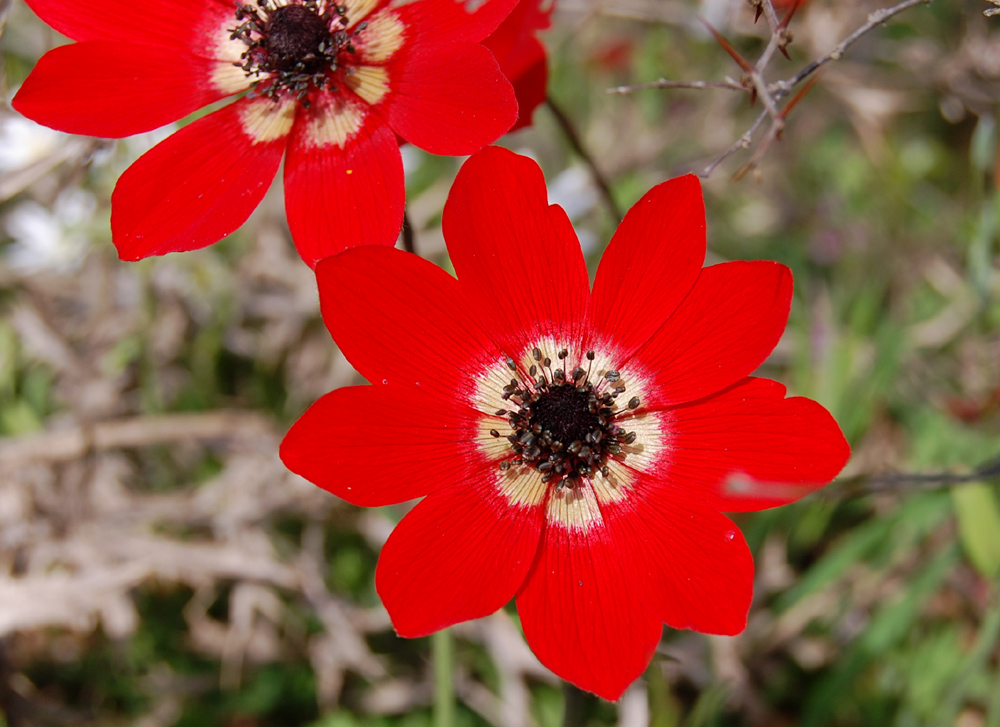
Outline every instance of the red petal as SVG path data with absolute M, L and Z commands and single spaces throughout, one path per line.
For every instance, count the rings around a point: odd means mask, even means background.
M 503 73 L 511 82 L 514 87 L 519 109 L 518 120 L 509 132 L 512 132 L 530 125 L 534 111 L 546 98 L 548 73 L 545 49 L 534 33 L 550 27 L 550 17 L 554 7 L 554 1 L 544 10 L 542 0 L 521 0 L 515 9 L 494 32 L 483 43 L 495 56 Z
M 603 523 L 591 523 L 588 531 L 548 523 L 542 537 L 541 553 L 517 599 L 517 606 L 526 639 L 539 660 L 560 677 L 609 700 L 616 700 L 649 664 L 662 633 L 662 625 L 642 604 L 635 591 L 640 584 L 630 583 L 625 574 L 619 551 Z
M 518 120 L 508 133 L 513 132 L 531 125 L 535 110 L 546 100 L 547 94 L 548 72 L 547 63 L 544 58 L 538 62 L 512 81 L 518 104 Z
M 27 0 L 28 4 L 42 20 L 59 32 L 76 41 L 102 40 L 167 47 L 209 57 L 214 55 L 210 50 L 211 39 L 220 25 L 228 22 L 235 26 L 235 5 L 224 0 L 148 0 L 139 3 L 134 0 L 89 0 L 83 3 L 76 0 Z
M 474 440 L 477 432 L 477 415 L 470 410 L 461 410 L 454 403 L 410 387 L 357 386 L 336 390 L 322 397 L 305 412 L 289 431 L 281 445 L 281 458 L 289 469 L 347 501 L 358 506 L 375 507 L 397 503 L 423 496 L 457 480 L 470 464 L 470 453 L 475 452 Z
M 671 432 L 670 445 L 660 469 L 676 488 L 697 492 L 698 497 L 708 498 L 714 508 L 725 511 L 754 511 L 790 503 L 828 483 L 842 470 L 850 455 L 850 448 L 834 419 L 821 405 L 809 399 L 798 397 L 785 399 L 785 386 L 766 379 L 749 379 L 715 396 L 663 413 L 664 422 Z
M 466 470 L 466 481 L 457 481 L 425 498 L 400 522 L 382 549 L 376 573 L 376 588 L 399 634 L 406 637 L 423 636 L 459 622 L 489 615 L 509 601 L 522 584 L 537 551 L 543 513 L 542 507 L 524 508 L 511 506 L 496 487 L 496 464 Z
M 313 268 L 319 260 L 358 245 L 395 245 L 402 223 L 405 204 L 404 173 L 397 140 L 392 131 L 373 116 L 360 104 L 346 106 L 331 98 L 327 111 L 315 108 L 310 117 L 302 116 L 296 125 L 290 141 L 284 172 L 286 212 L 293 239 L 300 255 Z M 345 118 L 346 114 L 361 114 L 360 127 L 340 143 L 328 139 L 325 144 L 317 141 L 315 129 L 326 112 L 330 118 Z
M 111 223 L 114 243 L 122 260 L 135 260 L 152 255 L 196 249 L 212 244 L 237 229 L 250 215 L 266 192 L 278 168 L 285 144 L 285 137 L 277 133 L 275 125 L 267 130 L 276 138 L 259 140 L 249 135 L 254 128 L 245 126 L 248 112 L 272 103 L 267 100 L 250 101 L 241 100 L 200 119 L 183 128 L 146 153 L 122 174 L 113 193 Z
M 13 102 L 14 107 L 25 116 L 46 126 L 65 132 L 84 135 L 118 138 L 151 130 L 180 119 L 194 111 L 227 95 L 210 86 L 210 77 L 216 62 L 181 52 L 160 50 L 127 43 L 92 41 L 58 47 L 45 54 L 25 81 Z
M 603 512 L 620 552 L 627 554 L 623 560 L 628 579 L 648 609 L 669 626 L 676 629 L 689 629 L 712 634 L 736 635 L 745 629 L 753 592 L 753 559 L 743 536 L 734 523 L 721 514 L 707 510 L 692 501 L 677 501 L 676 492 L 659 486 L 648 480 L 642 480 L 628 499 L 612 506 L 604 506 Z
M 458 282 L 436 265 L 411 254 L 387 247 L 358 247 L 322 261 L 316 267 L 323 318 L 335 341 L 360 374 L 373 383 L 416 386 L 445 398 L 467 401 L 475 395 L 476 383 L 472 377 L 504 358 L 469 311 L 470 306 Z
M 405 24 L 415 32 L 415 45 L 426 46 L 459 42 L 478 43 L 491 34 L 512 11 L 519 0 L 486 0 L 480 4 L 466 2 L 462 0 L 417 0 L 400 6 L 395 10 Z M 466 8 L 476 4 L 480 5 L 470 13 Z
M 467 44 L 445 47 L 417 47 L 414 53 L 387 67 L 391 89 L 384 102 L 385 112 L 394 131 L 408 141 L 431 153 L 445 155 L 471 154 L 497 139 L 513 125 L 517 118 L 517 101 L 511 84 L 504 76 L 492 54 L 482 46 Z
M 516 7 L 490 36 L 482 43 L 493 52 L 505 73 L 512 80 L 538 61 L 545 59 L 545 52 L 535 35 L 538 31 L 551 27 L 551 15 L 555 6 L 554 2 L 547 3 L 548 7 L 543 9 L 544 0 L 521 0 Z
M 634 360 L 647 370 L 655 382 L 643 403 L 648 408 L 674 405 L 694 400 L 721 390 L 747 376 L 763 362 L 777 343 L 786 325 L 791 303 L 792 277 L 789 269 L 778 263 L 741 261 L 721 264 L 704 269 L 688 296 L 667 321 L 635 354 Z
M 706 252 L 705 214 L 700 184 L 695 176 L 687 175 L 656 186 L 631 208 L 618 228 L 600 262 L 590 303 L 590 321 L 600 336 L 620 348 L 622 357 L 626 357 L 647 340 L 668 319 L 698 280 Z
M 482 318 L 512 352 L 519 353 L 530 342 L 549 336 L 569 344 L 581 339 L 582 320 L 589 296 L 587 271 L 575 232 L 563 209 L 548 205 L 544 176 L 535 161 L 494 146 L 471 157 L 459 171 L 443 212 L 443 228 L 451 259 L 463 288 L 479 305 L 475 316 Z

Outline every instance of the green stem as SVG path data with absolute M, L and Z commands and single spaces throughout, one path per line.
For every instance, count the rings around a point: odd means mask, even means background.
M 677 727 L 680 723 L 680 714 L 671 694 L 670 685 L 663 674 L 659 659 L 654 658 L 645 673 L 649 697 L 650 716 L 649 727 Z
M 580 727 L 584 726 L 587 709 L 587 703 L 590 698 L 587 693 L 567 682 L 564 682 L 564 706 L 563 727 Z
M 455 721 L 455 708 L 453 676 L 454 672 L 454 657 L 453 644 L 450 632 L 445 629 L 433 634 L 431 638 L 433 667 L 434 667 L 434 694 L 433 721 L 434 727 L 454 727 Z
M 988 705 L 986 727 L 1000 727 L 1000 669 L 994 674 L 994 686 L 992 696 Z

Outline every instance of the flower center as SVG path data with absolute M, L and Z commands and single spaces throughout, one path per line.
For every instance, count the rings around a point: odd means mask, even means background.
M 264 29 L 263 39 L 268 61 L 273 69 L 285 73 L 303 72 L 310 75 L 324 69 L 326 62 L 323 43 L 331 37 L 328 25 L 313 9 L 302 5 L 288 5 L 276 9 L 268 16 Z
M 257 4 L 236 4 L 236 19 L 239 25 L 231 30 L 230 38 L 246 45 L 239 64 L 248 77 L 262 78 L 250 90 L 249 97 L 264 96 L 274 99 L 282 92 L 290 92 L 306 105 L 311 91 L 324 89 L 337 90 L 331 81 L 331 74 L 344 64 L 343 54 L 354 54 L 353 38 L 367 26 L 363 21 L 352 33 L 347 31 L 346 7 L 321 0 L 304 0 L 299 3 L 272 7 L 269 0 L 257 0 Z
M 536 347 L 531 354 L 535 362 L 521 379 L 512 378 L 509 385 L 504 387 L 503 399 L 515 405 L 516 409 L 502 409 L 496 414 L 508 417 L 513 433 L 508 436 L 513 456 L 500 462 L 500 469 L 507 470 L 513 465 L 530 466 L 541 472 L 543 482 L 556 481 L 556 489 L 575 486 L 598 471 L 608 477 L 607 459 L 621 455 L 623 445 L 635 443 L 636 432 L 627 432 L 616 423 L 617 418 L 636 409 L 640 404 L 639 397 L 632 397 L 623 408 L 617 402 L 625 390 L 618 371 L 608 371 L 594 383 L 591 379 L 595 351 L 587 351 L 587 370 L 580 366 L 569 372 L 556 365 Z M 558 362 L 564 362 L 569 352 L 565 348 L 557 353 Z M 506 363 L 516 373 L 517 367 L 511 358 Z M 490 430 L 494 438 L 501 435 L 495 430 Z

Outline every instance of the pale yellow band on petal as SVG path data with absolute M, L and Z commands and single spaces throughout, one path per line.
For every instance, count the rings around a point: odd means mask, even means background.
M 275 101 L 264 97 L 250 102 L 242 107 L 239 112 L 242 129 L 246 136 L 252 139 L 254 144 L 271 142 L 284 137 L 290 132 L 294 121 L 296 107 L 296 103 L 290 100 L 282 101 Z
M 498 469 L 498 487 L 512 507 L 530 507 L 540 505 L 544 500 L 549 484 L 541 482 L 541 474 L 531 467 L 514 467 L 504 472 Z
M 206 52 L 214 59 L 218 61 L 212 70 L 210 81 L 215 88 L 226 94 L 235 94 L 247 89 L 251 84 L 268 76 L 248 77 L 240 66 L 242 64 L 241 55 L 248 47 L 241 41 L 230 37 L 233 29 L 237 24 L 234 16 L 219 24 L 207 40 Z
M 505 438 L 513 432 L 507 419 L 493 416 L 486 416 L 479 420 L 479 428 L 477 433 L 476 442 L 481 453 L 490 461 L 498 462 L 502 459 L 506 459 L 513 456 L 510 442 Z M 502 436 L 494 438 L 489 430 L 495 430 Z
M 565 487 L 557 491 L 553 490 L 549 497 L 546 510 L 546 517 L 549 524 L 561 525 L 568 530 L 576 530 L 586 533 L 590 528 L 603 522 L 597 498 L 591 487 L 584 483 L 572 488 Z
M 239 93 L 248 88 L 259 79 L 247 76 L 243 69 L 231 63 L 219 61 L 213 68 L 209 82 L 218 90 L 228 95 Z M 267 78 L 265 74 L 260 78 Z
M 368 24 L 356 42 L 358 49 L 365 61 L 371 63 L 381 63 L 387 61 L 403 46 L 405 26 L 394 13 L 387 9 L 378 13 L 368 20 Z
M 640 409 L 637 413 L 619 417 L 615 422 L 627 432 L 635 432 L 637 436 L 635 442 L 622 446 L 622 455 L 617 455 L 616 459 L 624 455 L 623 461 L 632 469 L 642 472 L 650 472 L 655 468 L 668 445 L 668 429 L 657 412 L 644 412 Z
M 346 85 L 365 101 L 373 105 L 381 101 L 389 91 L 387 70 L 378 66 L 357 66 L 353 72 L 345 77 Z
M 237 24 L 234 16 L 217 26 L 208 42 L 208 50 L 214 59 L 231 63 L 242 63 L 241 55 L 248 47 L 240 40 L 229 37 Z
M 605 462 L 609 472 L 607 478 L 598 470 L 591 478 L 591 484 L 598 501 L 602 505 L 612 504 L 624 500 L 628 495 L 635 480 L 635 473 L 618 461 L 611 459 Z
M 374 8 L 378 4 L 379 0 L 341 0 L 340 4 L 345 6 L 346 10 L 345 14 L 348 21 L 348 29 L 352 28 L 367 17 Z
M 566 342 L 547 337 L 542 339 L 535 344 L 527 346 L 521 354 L 520 365 L 523 370 L 528 371 L 533 364 L 542 369 L 541 361 L 536 362 L 533 357 L 533 348 L 538 347 L 542 354 L 542 359 L 549 357 L 552 361 L 551 372 L 558 368 L 566 369 L 566 362 L 572 359 L 570 358 L 561 361 L 557 358 L 559 350 L 566 349 L 573 356 L 582 356 L 582 352 L 572 350 Z M 569 368 L 575 368 L 575 364 Z
M 346 143 L 361 127 L 367 114 L 366 110 L 359 104 L 337 100 L 318 109 L 315 115 L 307 123 L 305 131 L 306 143 L 314 147 L 322 147 L 332 145 L 344 147 Z
M 512 378 L 519 379 L 518 375 L 510 370 L 503 361 L 499 361 L 476 377 L 476 390 L 471 399 L 472 406 L 484 414 L 492 415 L 500 409 L 517 410 L 518 406 L 502 398 L 503 392 L 503 387 L 509 384 Z

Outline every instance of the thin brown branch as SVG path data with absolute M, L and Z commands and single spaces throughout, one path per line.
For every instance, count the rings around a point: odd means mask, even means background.
M 761 6 L 763 10 L 771 31 L 771 36 L 768 43 L 755 66 L 758 72 L 762 73 L 770 61 L 775 51 L 787 44 L 787 35 L 781 22 L 778 18 L 771 0 L 761 0 Z
M 895 6 L 875 11 L 869 14 L 867 22 L 856 30 L 832 50 L 811 63 L 791 78 L 770 85 L 766 93 L 758 91 L 766 105 L 769 98 L 778 100 L 788 94 L 797 85 L 831 61 L 839 60 L 847 49 L 863 36 L 895 15 L 911 7 L 921 4 L 929 4 L 932 0 L 904 0 Z M 750 159 L 734 175 L 735 179 L 742 178 L 746 173 L 755 169 L 773 144 L 779 139 L 784 126 L 784 113 L 776 116 L 772 112 L 772 122 L 765 137 L 761 140 Z
M 988 481 L 1000 480 L 1000 457 L 996 457 L 965 473 L 946 472 L 918 473 L 897 472 L 873 475 L 860 475 L 836 480 L 819 493 L 825 498 L 843 498 L 868 496 L 878 494 L 906 494 L 923 491 L 933 491 L 959 485 Z
M 762 54 L 740 83 L 728 78 L 723 81 L 670 81 L 662 80 L 608 89 L 609 93 L 624 94 L 647 89 L 690 89 L 701 90 L 713 88 L 749 91 L 752 99 L 759 96 L 765 108 L 743 135 L 702 170 L 699 176 L 707 178 L 727 159 L 741 149 L 749 149 L 765 120 L 770 118 L 771 122 L 766 135 L 758 143 L 753 155 L 736 173 L 737 178 L 756 168 L 769 149 L 781 136 L 789 109 L 778 106 L 781 99 L 789 95 L 794 88 L 830 62 L 840 59 L 847 50 L 863 36 L 901 12 L 921 4 L 930 4 L 931 0 L 903 0 L 895 5 L 871 12 L 865 22 L 830 51 L 813 61 L 789 78 L 769 83 L 764 79 L 764 71 L 772 59 L 776 50 L 783 50 L 790 40 L 784 21 L 779 19 L 771 0 L 758 0 L 750 3 L 765 15 L 771 30 L 771 36 Z M 741 59 L 710 26 L 710 30 L 739 64 Z M 1000 0 L 987 1 L 1000 6 Z
M 412 222 L 409 216 L 409 211 L 404 209 L 404 215 L 402 227 L 402 237 L 403 249 L 407 252 L 416 254 L 415 239 L 415 235 Z
M 775 84 L 776 88 L 781 91 L 782 95 L 786 94 L 795 86 L 827 63 L 840 59 L 846 50 L 866 34 L 896 15 L 910 8 L 923 4 L 930 4 L 931 0 L 905 0 L 894 6 L 877 10 L 869 14 L 867 22 L 861 26 L 829 52 L 811 63 L 795 75 L 785 81 Z
M 742 149 L 748 149 L 752 142 L 753 137 L 763 123 L 769 117 L 766 108 L 757 118 L 747 131 L 735 142 L 721 154 L 705 167 L 698 175 L 703 178 L 708 178 L 714 171 L 719 166 L 727 159 L 734 154 Z
M 581 158 L 589 168 L 592 176 L 610 212 L 618 224 L 623 220 L 623 213 L 614 198 L 608 182 L 584 144 L 571 119 L 551 98 L 547 96 L 546 104 L 573 149 Z
M 772 34 L 776 33 L 780 25 L 780 21 L 774 8 L 772 0 L 761 0 L 761 6 L 763 10 L 763 14 L 771 30 Z
M 653 89 L 689 89 L 702 90 L 712 88 L 718 88 L 746 92 L 746 87 L 730 78 L 723 81 L 673 81 L 662 78 L 656 81 L 630 85 L 625 85 L 606 89 L 605 93 L 623 95 L 639 91 Z

